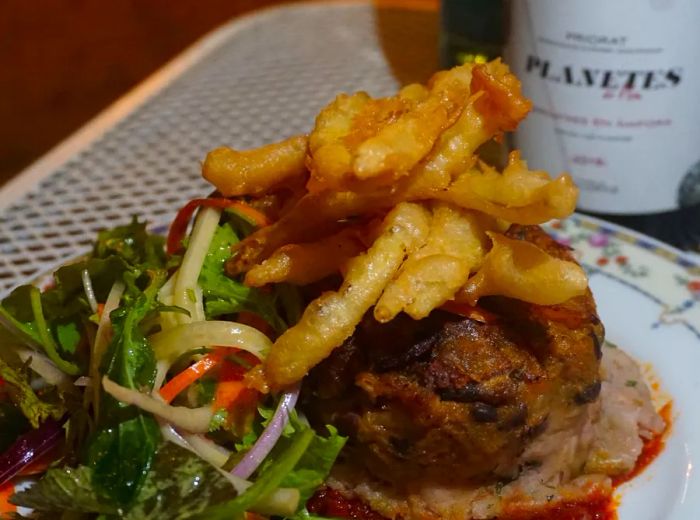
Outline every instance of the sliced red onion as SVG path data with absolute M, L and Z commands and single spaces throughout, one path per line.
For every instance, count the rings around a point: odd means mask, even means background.
M 63 425 L 65 419 L 58 421 L 47 419 L 38 428 L 21 435 L 0 457 L 0 487 L 16 475 L 24 468 L 56 447 L 65 436 Z
M 269 423 L 253 446 L 233 469 L 231 473 L 239 477 L 246 479 L 252 475 L 273 448 L 281 436 L 285 427 L 289 421 L 289 416 L 296 404 L 299 395 L 300 385 L 298 384 L 291 389 L 283 393 L 276 409 Z

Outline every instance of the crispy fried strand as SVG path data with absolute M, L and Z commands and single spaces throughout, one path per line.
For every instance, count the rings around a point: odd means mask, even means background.
M 394 318 L 399 312 L 404 311 L 415 319 L 421 319 L 451 298 L 466 283 L 471 271 L 478 267 L 486 253 L 489 241 L 484 229 L 495 229 L 495 222 L 482 216 L 444 204 L 438 204 L 434 210 L 429 234 L 426 243 L 405 261 L 398 276 L 388 285 L 374 309 L 374 317 L 381 322 L 387 322 Z
M 480 211 L 489 215 L 519 224 L 540 224 L 555 218 L 563 218 L 571 214 L 575 208 L 578 192 L 569 174 L 563 174 L 553 180 L 545 172 L 528 170 L 525 162 L 521 160 L 518 152 L 511 152 L 507 167 L 500 173 L 482 163 L 478 167 L 464 173 L 446 190 L 436 193 L 435 197 L 452 203 L 461 207 Z
M 237 151 L 227 147 L 217 148 L 208 153 L 203 165 L 203 176 L 219 190 L 224 196 L 251 195 L 260 195 L 275 187 L 297 178 L 303 177 L 306 171 L 304 164 L 307 146 L 307 136 L 302 135 L 293 137 L 280 142 L 267 145 L 255 149 L 243 151 Z
M 485 93 L 477 102 L 477 108 L 485 117 L 489 124 L 494 130 L 503 131 L 513 131 L 521 120 L 525 118 L 532 106 L 532 102 L 521 94 L 521 84 L 517 77 L 511 73 L 507 65 L 496 59 L 486 64 L 474 67 L 472 83 L 472 91 L 477 92 L 481 91 Z
M 417 83 L 413 83 L 402 87 L 398 94 L 400 98 L 408 100 L 415 102 L 420 102 L 425 100 L 429 96 L 429 92 L 428 88 L 422 85 Z
M 437 74 L 430 80 L 429 88 L 418 85 L 405 86 L 396 96 L 371 100 L 363 93 L 339 96 L 320 113 L 311 136 L 310 156 L 307 163 L 312 174 L 308 187 L 310 191 L 352 188 L 354 181 L 380 177 L 383 184 L 390 184 L 394 179 L 408 174 L 432 149 L 445 130 L 454 124 L 468 103 L 473 80 L 472 73 L 473 64 L 467 64 Z M 504 73 L 499 70 L 492 79 L 497 85 Z M 480 81 L 485 88 L 493 89 L 489 81 Z
M 279 337 L 270 351 L 265 363 L 265 373 L 272 388 L 280 388 L 300 380 L 309 369 L 328 356 L 330 352 L 350 336 L 366 311 L 375 303 L 386 285 L 396 272 L 407 255 L 423 244 L 429 230 L 429 212 L 418 204 L 403 203 L 395 207 L 385 218 L 380 235 L 367 252 L 350 261 L 345 279 L 338 291 L 325 293 L 308 305 L 300 321 Z
M 330 234 L 337 232 L 344 226 L 337 221 L 355 215 L 362 215 L 393 206 L 400 201 L 389 197 L 385 191 L 380 190 L 362 194 L 351 192 L 327 192 L 307 194 L 286 214 L 274 224 L 258 230 L 234 246 L 233 256 L 227 263 L 226 268 L 228 273 L 233 276 L 247 271 L 267 258 L 277 249 L 286 244 L 312 242 Z
M 270 258 L 252 268 L 246 275 L 245 280 L 246 285 L 258 287 L 271 283 L 287 282 L 298 285 L 305 285 L 322 279 L 338 271 L 351 259 L 366 249 L 360 236 L 364 228 L 358 227 L 343 228 L 340 232 L 312 243 L 294 244 L 288 244 L 275 251 Z
M 575 263 L 552 257 L 545 251 L 530 242 L 508 238 L 498 233 L 487 232 L 493 243 L 492 248 L 486 256 L 481 267 L 465 286 L 456 299 L 475 306 L 480 297 L 490 295 L 501 295 L 541 305 L 551 305 L 560 304 L 576 296 L 583 295 L 587 288 L 587 278 L 582 268 Z
M 443 184 L 450 181 L 436 169 L 437 175 L 409 176 L 398 180 L 394 186 L 370 189 L 366 191 L 328 192 L 307 195 L 279 221 L 254 233 L 237 245 L 237 254 L 228 264 L 229 273 L 236 274 L 246 271 L 269 256 L 276 249 L 287 243 L 312 241 L 332 232 L 337 220 L 387 209 L 400 202 L 433 198 L 449 202 L 458 207 L 481 211 L 491 216 L 515 223 L 526 224 L 540 224 L 555 218 L 565 218 L 575 209 L 578 190 L 567 173 L 551 181 L 545 173 L 529 171 L 517 153 L 512 153 L 507 167 L 502 174 L 482 165 L 464 173 L 446 189 Z
M 307 188 L 311 191 L 317 191 L 327 184 L 338 185 L 352 169 L 352 153 L 346 144 L 342 142 L 342 138 L 350 133 L 353 127 L 353 122 L 371 98 L 364 92 L 358 92 L 351 95 L 345 94 L 338 95 L 331 103 L 321 110 L 316 119 L 314 128 L 309 136 L 309 155 L 306 162 L 311 174 Z
M 412 172 L 409 191 L 415 195 L 429 190 L 446 188 L 455 176 L 473 166 L 475 159 L 474 154 L 479 147 L 497 134 L 509 129 L 525 116 L 529 108 L 528 101 L 522 94 L 520 82 L 509 70 L 507 66 L 497 61 L 467 69 L 459 69 L 464 76 L 464 81 L 471 81 L 471 96 L 456 123 L 442 133 L 431 152 L 421 164 Z M 448 80 L 442 73 L 438 73 L 433 79 L 439 82 Z M 492 100 L 495 94 L 498 102 Z
M 287 243 L 312 241 L 332 232 L 335 220 L 387 209 L 402 201 L 422 200 L 440 198 L 465 208 L 485 211 L 489 214 L 512 222 L 525 223 L 540 223 L 569 214 L 573 210 L 578 192 L 569 176 L 565 174 L 542 188 L 532 206 L 513 208 L 474 196 L 471 192 L 470 179 L 465 179 L 465 173 L 446 191 L 453 179 L 474 165 L 474 153 L 479 146 L 503 129 L 489 122 L 488 116 L 480 112 L 477 101 L 490 93 L 485 90 L 475 91 L 473 69 L 459 66 L 452 74 L 439 73 L 431 80 L 433 85 L 449 82 L 458 74 L 462 82 L 472 82 L 472 94 L 457 121 L 442 133 L 429 154 L 407 175 L 386 186 L 377 186 L 372 178 L 358 182 L 347 189 L 321 191 L 307 195 L 278 222 L 253 234 L 238 245 L 235 258 L 226 266 L 231 275 L 246 271 L 269 256 L 276 249 Z M 515 116 L 524 116 L 525 112 L 522 108 L 524 101 L 518 81 L 503 64 L 487 64 L 474 67 L 484 70 L 488 80 L 475 82 L 478 88 L 486 88 L 501 93 L 498 103 L 485 104 L 480 108 L 491 111 L 500 110 L 509 112 L 495 119 L 503 124 L 512 124 Z M 420 99 L 425 93 L 418 87 L 407 88 L 406 97 Z M 503 185 L 502 175 L 498 175 L 494 183 L 497 189 Z M 333 136 L 343 135 L 346 127 Z M 369 102 L 364 93 L 363 106 Z M 469 170 L 472 175 L 479 170 Z
M 396 177 L 404 175 L 428 154 L 443 131 L 454 123 L 462 111 L 469 96 L 469 81 L 465 81 L 461 70 L 470 66 L 466 65 L 447 72 L 443 80 L 435 83 L 427 98 L 386 126 L 359 146 L 354 163 L 354 173 L 358 178 L 363 179 L 389 173 Z

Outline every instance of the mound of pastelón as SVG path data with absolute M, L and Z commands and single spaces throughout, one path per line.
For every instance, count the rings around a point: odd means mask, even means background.
M 484 65 L 466 65 L 435 75 L 426 86 L 407 85 L 394 97 L 375 99 L 364 93 L 342 94 L 322 110 L 311 133 L 247 153 L 218 148 L 208 156 L 203 171 L 224 196 L 243 196 L 273 221 L 235 246 L 226 269 L 252 286 L 287 283 L 304 286 L 307 305 L 299 321 L 277 339 L 263 367 L 249 379 L 261 388 L 277 390 L 302 381 L 301 409 L 315 427 L 332 424 L 349 439 L 312 510 L 331 515 L 344 511 L 334 501 L 360 501 L 388 519 L 534 518 L 567 504 L 602 504 L 610 498 L 613 480 L 632 471 L 646 441 L 660 434 L 664 427 L 635 362 L 618 349 L 608 348 L 586 276 L 569 249 L 553 241 L 538 225 L 572 213 L 578 192 L 567 173 L 554 178 L 543 172 L 530 170 L 516 151 L 499 167 L 479 159 L 479 147 L 514 129 L 531 107 L 520 91 L 520 83 L 498 60 Z

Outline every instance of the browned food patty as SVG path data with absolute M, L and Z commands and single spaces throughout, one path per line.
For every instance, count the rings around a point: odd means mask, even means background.
M 350 437 L 345 456 L 361 462 L 380 478 L 403 482 L 416 478 L 452 483 L 515 475 L 518 470 L 516 460 L 528 443 L 544 430 L 549 421 L 585 412 L 585 405 L 597 399 L 600 389 L 599 365 L 604 332 L 590 291 L 561 305 L 544 307 L 502 297 L 483 298 L 479 303 L 490 319 L 475 320 L 436 310 L 427 319 L 415 321 L 403 315 L 385 325 L 377 323 L 369 314 L 346 343 L 312 371 L 304 385 L 303 408 L 314 425 L 333 424 Z M 573 261 L 568 249 L 553 240 L 537 226 L 512 226 L 507 236 L 530 241 L 557 257 Z

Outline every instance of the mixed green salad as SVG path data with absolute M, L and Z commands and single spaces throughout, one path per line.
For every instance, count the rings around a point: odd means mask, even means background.
M 316 433 L 295 409 L 299 386 L 274 395 L 256 391 L 247 379 L 251 370 L 264 359 L 273 339 L 300 318 L 303 302 L 296 288 L 280 284 L 269 290 L 250 288 L 224 273 L 232 245 L 255 229 L 255 219 L 239 207 L 213 207 L 204 200 L 191 202 L 178 216 L 167 239 L 147 231 L 146 224 L 135 219 L 130 224 L 101 232 L 89 256 L 57 270 L 45 288 L 22 285 L 1 301 L 0 315 L 0 486 L 29 477 L 33 484 L 12 495 L 8 501 L 37 518 L 254 518 L 258 515 L 291 519 L 314 518 L 304 507 L 307 500 L 323 482 L 346 440 L 331 427 Z M 183 233 L 195 208 L 199 210 L 189 235 Z

